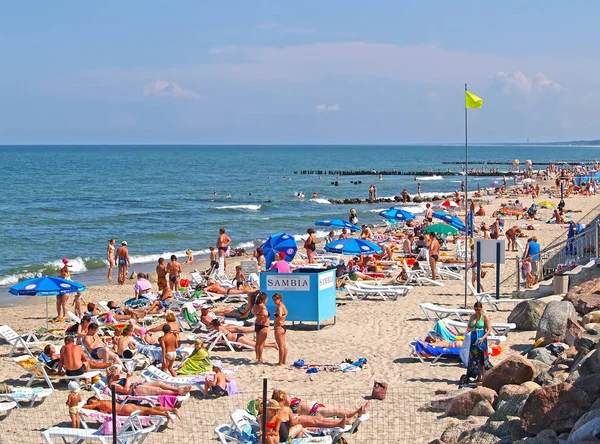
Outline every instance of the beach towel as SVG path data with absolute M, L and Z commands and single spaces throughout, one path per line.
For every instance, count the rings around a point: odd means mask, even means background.
M 171 395 L 165 395 L 163 394 L 158 396 L 158 401 L 160 406 L 170 408 L 174 408 L 177 402 L 177 396 Z
M 182 375 L 192 375 L 202 373 L 210 372 L 212 370 L 212 366 L 207 349 L 201 348 L 201 349 L 195 350 L 181 365 L 177 370 L 177 374 Z
M 478 329 L 465 336 L 470 336 L 469 356 L 467 368 L 467 378 L 476 378 L 479 374 L 479 365 L 482 364 L 486 370 L 490 370 L 493 367 L 489 360 L 489 355 L 487 339 L 480 344 L 477 341 L 485 335 L 485 329 Z
M 448 328 L 443 320 L 438 320 L 435 324 L 433 331 L 439 335 L 446 341 L 450 342 L 454 342 L 457 340 L 456 336 L 454 332 Z
M 459 358 L 461 348 L 457 347 L 437 347 L 420 339 L 415 342 L 415 350 L 419 353 L 425 356 L 439 356 L 441 355 L 449 357 L 454 357 Z

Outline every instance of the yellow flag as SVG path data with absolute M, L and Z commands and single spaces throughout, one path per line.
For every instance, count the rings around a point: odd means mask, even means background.
M 483 103 L 483 99 L 468 91 L 466 91 L 466 108 L 481 108 Z

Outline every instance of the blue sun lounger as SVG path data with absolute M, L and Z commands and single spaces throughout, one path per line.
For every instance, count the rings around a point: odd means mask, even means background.
M 423 363 L 425 363 L 428 357 L 433 357 L 432 364 L 437 362 L 441 357 L 460 360 L 460 347 L 437 347 L 430 344 L 419 338 L 415 338 L 415 340 L 408 345 L 411 347 L 411 355 L 419 359 Z

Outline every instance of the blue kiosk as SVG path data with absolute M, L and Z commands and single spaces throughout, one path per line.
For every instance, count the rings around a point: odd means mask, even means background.
M 287 308 L 288 312 L 287 320 L 294 322 L 317 322 L 317 328 L 320 329 L 320 322 L 333 317 L 335 324 L 336 310 L 336 289 L 335 270 L 305 269 L 297 269 L 292 273 L 260 272 L 260 289 L 268 295 L 267 308 L 273 314 L 276 308 L 271 299 L 274 293 L 280 293 Z

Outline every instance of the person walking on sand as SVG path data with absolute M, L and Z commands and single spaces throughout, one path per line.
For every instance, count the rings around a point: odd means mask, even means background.
M 429 263 L 431 270 L 433 280 L 437 280 L 437 262 L 439 258 L 440 244 L 436 237 L 435 233 L 429 233 L 428 236 L 429 258 Z
M 285 321 L 288 313 L 287 309 L 283 303 L 282 296 L 280 293 L 275 293 L 272 297 L 272 299 L 277 308 L 274 317 L 274 332 L 275 338 L 279 351 L 279 361 L 277 365 L 282 366 L 286 366 L 287 355 L 286 332 Z
M 174 363 L 177 358 L 177 354 L 176 351 L 179 346 L 179 340 L 172 330 L 170 324 L 164 324 L 162 328 L 163 336 L 159 340 L 162 352 L 162 372 L 169 372 L 173 376 L 177 376 L 177 372 L 173 368 Z
M 121 246 L 117 249 L 116 253 L 118 265 L 118 282 L 120 285 L 124 285 L 127 277 L 127 270 L 131 265 L 127 245 L 127 241 L 123 240 Z
M 112 277 L 115 264 L 115 240 L 116 239 L 112 238 L 108 240 L 107 253 L 107 259 L 109 266 L 107 277 L 109 283 L 112 283 Z
M 181 264 L 177 260 L 177 255 L 171 255 L 171 260 L 167 266 L 166 265 L 166 269 L 169 274 L 169 285 L 172 291 L 177 291 L 179 288 L 180 277 L 183 271 Z
M 308 237 L 304 244 L 304 246 L 308 260 L 308 263 L 311 264 L 315 263 L 315 257 L 316 245 L 317 239 L 315 234 L 314 229 L 310 228 L 307 231 Z
M 216 245 L 218 250 L 218 254 L 219 258 L 223 257 L 224 263 L 224 268 L 226 268 L 226 259 L 227 255 L 226 254 L 229 248 L 230 242 L 231 244 L 231 240 L 225 233 L 225 229 L 220 227 L 219 232 L 219 236 Z

